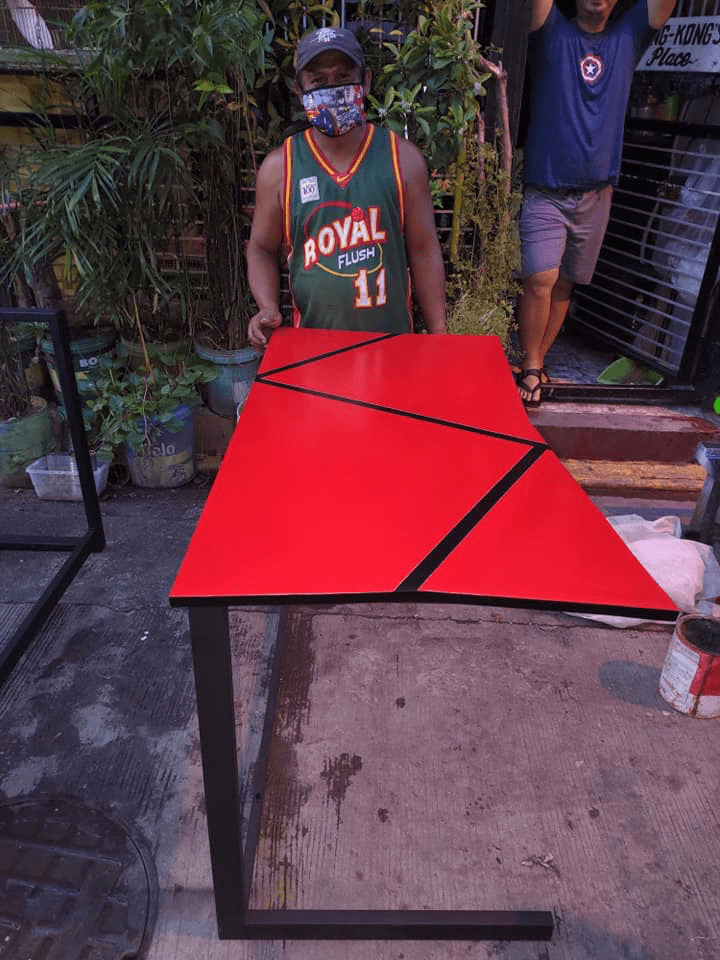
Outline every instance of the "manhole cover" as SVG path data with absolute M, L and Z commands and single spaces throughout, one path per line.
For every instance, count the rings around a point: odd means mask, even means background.
M 152 859 L 141 843 L 119 822 L 68 797 L 41 797 L 0 806 L 0 960 L 116 960 L 139 956 L 149 941 L 157 900 L 157 883 Z

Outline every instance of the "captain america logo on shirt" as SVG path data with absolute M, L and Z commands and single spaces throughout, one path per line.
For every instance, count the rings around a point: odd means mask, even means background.
M 586 83 L 593 84 L 597 82 L 604 72 L 604 64 L 601 58 L 596 54 L 592 53 L 588 53 L 580 60 L 580 67 L 582 76 Z

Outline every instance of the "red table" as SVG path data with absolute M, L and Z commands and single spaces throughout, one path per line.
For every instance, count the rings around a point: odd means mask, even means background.
M 170 594 L 171 604 L 189 608 L 218 927 L 221 938 L 546 939 L 552 934 L 552 915 L 544 911 L 260 911 L 247 908 L 259 824 L 260 800 L 252 808 L 245 845 L 242 838 L 227 608 L 238 603 L 296 603 L 354 601 L 457 601 L 629 615 L 673 620 L 678 609 L 639 563 L 528 421 L 499 341 L 491 337 L 387 335 L 280 328 L 273 336 Z M 281 655 L 277 646 L 255 794 L 261 795 Z

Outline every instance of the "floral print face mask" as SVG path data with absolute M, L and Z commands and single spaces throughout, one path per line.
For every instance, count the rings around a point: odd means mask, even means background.
M 342 136 L 365 121 L 364 103 L 364 91 L 361 83 L 315 89 L 303 94 L 303 104 L 306 115 L 311 125 L 330 137 Z

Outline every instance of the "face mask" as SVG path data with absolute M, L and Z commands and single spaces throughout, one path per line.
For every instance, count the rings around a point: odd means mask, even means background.
M 303 94 L 303 104 L 307 118 L 312 125 L 330 137 L 337 137 L 343 135 L 365 121 L 365 115 L 363 107 L 364 93 L 362 84 L 350 84 L 316 89 Z

